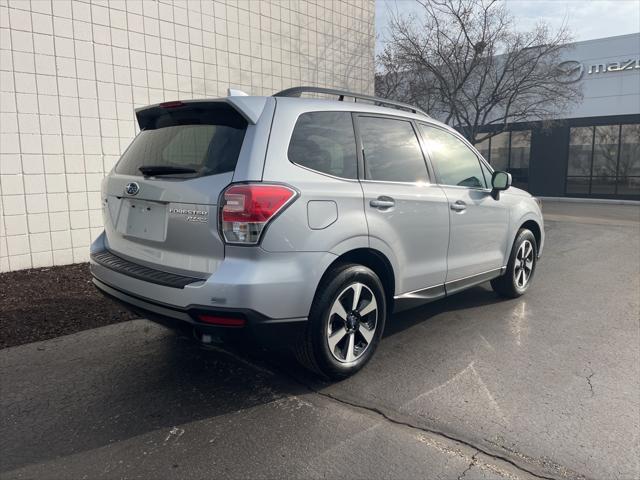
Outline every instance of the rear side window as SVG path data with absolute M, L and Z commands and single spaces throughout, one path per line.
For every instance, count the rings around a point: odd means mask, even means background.
M 351 114 L 347 112 L 310 112 L 300 115 L 296 123 L 288 149 L 288 158 L 294 163 L 322 173 L 344 178 L 353 179 L 357 178 L 357 164 L 356 143 Z
M 428 175 L 422 151 L 411 122 L 395 119 L 363 116 L 358 118 L 358 125 L 363 145 L 365 165 L 365 178 L 371 180 L 405 182 L 428 182 Z
M 476 188 L 486 188 L 487 184 L 477 156 L 465 143 L 452 134 L 441 129 L 423 124 L 419 124 L 426 140 L 431 158 L 439 183 L 444 185 L 461 186 Z
M 182 107 L 168 109 L 154 108 L 142 112 L 139 119 L 144 128 L 136 137 L 122 156 L 115 169 L 116 173 L 130 175 L 142 175 L 140 168 L 151 167 L 184 169 L 185 173 L 175 173 L 163 174 L 164 178 L 169 177 L 190 178 L 229 172 L 235 169 L 247 126 L 246 122 L 240 114 L 230 106 L 222 103 L 210 104 L 186 104 Z

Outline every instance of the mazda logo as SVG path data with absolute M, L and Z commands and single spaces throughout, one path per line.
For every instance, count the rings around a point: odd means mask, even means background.
M 559 63 L 556 67 L 556 79 L 561 83 L 573 83 L 579 81 L 582 77 L 584 73 L 584 67 L 582 63 L 572 60 Z
M 139 184 L 135 182 L 130 182 L 132 183 L 128 183 L 125 187 L 125 193 L 129 195 L 135 195 L 139 193 L 140 189 Z

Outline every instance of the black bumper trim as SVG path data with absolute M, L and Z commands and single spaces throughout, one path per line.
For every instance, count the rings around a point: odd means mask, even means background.
M 92 252 L 90 256 L 92 260 L 102 266 L 118 273 L 159 285 L 175 288 L 183 289 L 186 285 L 203 280 L 205 279 L 174 274 L 146 267 L 124 259 L 105 249 L 97 252 Z
M 197 317 L 201 314 L 233 316 L 247 319 L 248 326 L 257 325 L 295 323 L 303 322 L 307 320 L 306 318 L 280 318 L 276 319 L 268 317 L 254 310 L 240 308 L 218 307 L 214 307 L 199 305 L 189 305 L 183 308 L 156 301 L 124 291 L 100 279 L 93 275 L 93 283 L 100 292 L 106 296 L 115 300 L 134 312 L 156 317 L 162 317 L 173 320 L 177 322 L 185 323 L 202 328 L 221 328 L 226 329 L 239 327 L 232 327 L 216 326 L 199 321 Z M 104 290 L 101 285 L 105 286 L 124 296 L 147 304 L 151 307 L 158 307 L 178 313 L 186 314 L 191 318 L 188 321 L 183 319 L 171 317 L 154 312 L 147 308 L 132 304 L 125 299 L 114 295 Z
M 123 291 L 103 282 L 94 276 L 93 281 L 98 290 L 107 297 L 119 303 L 129 310 L 146 319 L 181 333 L 186 336 L 201 340 L 203 334 L 210 334 L 221 340 L 241 336 L 247 336 L 266 346 L 274 346 L 287 347 L 298 339 L 307 319 L 306 318 L 272 319 L 252 310 L 244 309 L 217 308 L 198 306 L 189 306 L 185 308 L 181 308 L 151 301 Z M 246 326 L 242 327 L 221 326 L 204 323 L 197 320 L 198 313 L 220 314 L 237 316 L 241 316 L 247 320 Z M 146 304 L 150 307 L 160 307 L 167 310 L 166 314 L 161 314 L 143 306 L 135 305 L 127 301 L 127 297 L 131 300 L 136 300 Z M 176 318 L 171 312 L 186 314 L 186 318 Z M 105 287 L 113 292 L 106 291 Z

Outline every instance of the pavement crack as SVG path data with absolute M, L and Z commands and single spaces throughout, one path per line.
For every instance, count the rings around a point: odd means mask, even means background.
M 460 479 L 478 462 L 477 457 L 479 454 L 483 454 L 492 459 L 504 462 L 512 466 L 519 471 L 523 472 L 535 478 L 546 480 L 563 480 L 569 478 L 573 478 L 584 480 L 583 476 L 578 474 L 574 475 L 563 475 L 559 477 L 546 476 L 541 474 L 536 473 L 514 460 L 506 456 L 494 453 L 476 445 L 467 440 L 453 436 L 442 431 L 417 425 L 404 420 L 395 418 L 377 407 L 364 405 L 341 398 L 328 392 L 322 391 L 300 378 L 299 376 L 279 367 L 278 365 L 267 361 L 267 370 L 273 374 L 269 367 L 275 368 L 276 370 L 313 393 L 323 397 L 357 409 L 361 409 L 378 416 L 391 423 L 436 436 L 467 446 L 475 451 L 469 466 L 461 475 Z M 265 368 L 253 364 L 253 362 L 246 362 L 250 365 L 261 371 Z
M 594 373 L 592 369 L 591 372 L 588 376 L 585 377 L 589 387 L 591 393 L 591 397 L 595 396 L 594 395 L 594 391 L 591 379 L 595 374 L 595 371 Z
M 457 480 L 462 480 L 469 471 L 476 465 L 477 461 L 477 456 L 479 453 L 479 451 L 475 451 L 477 452 L 472 456 L 469 464 L 465 470 L 457 477 Z
M 505 462 L 511 465 L 517 469 L 536 478 L 547 480 L 561 480 L 558 478 L 538 474 L 509 458 L 499 454 L 493 453 L 473 444 L 468 441 L 434 429 L 430 429 L 422 426 L 416 425 L 406 421 L 394 418 L 383 411 L 375 407 L 363 405 L 340 398 L 330 393 L 323 392 L 297 379 L 294 379 L 299 383 L 308 388 L 311 392 L 349 406 L 365 410 L 375 414 L 394 424 L 406 427 L 426 433 L 446 438 L 451 441 L 457 442 L 473 449 L 476 450 L 474 457 L 481 453 L 491 458 Z M 476 461 L 471 460 L 473 464 L 477 463 L 477 458 Z M 469 468 L 463 473 L 468 472 Z

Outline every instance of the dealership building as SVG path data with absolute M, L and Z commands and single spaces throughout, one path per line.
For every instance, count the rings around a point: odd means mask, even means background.
M 538 196 L 561 197 L 577 197 L 640 200 L 640 33 L 579 42 L 569 45 L 560 66 L 566 77 L 563 81 L 580 83 L 584 98 L 572 108 L 556 115 L 551 124 L 536 122 L 511 124 L 506 132 L 499 134 L 476 146 L 496 169 L 511 171 L 515 184 Z
M 131 0 L 94 1 L 84 0 L 0 0 L 0 272 L 88 261 L 90 241 L 102 231 L 100 184 L 137 132 L 133 108 L 170 100 L 221 97 L 232 87 L 257 95 L 267 95 L 292 86 L 313 85 L 373 94 L 375 25 L 375 3 L 368 0 L 258 0 L 157 0 L 151 1 Z

